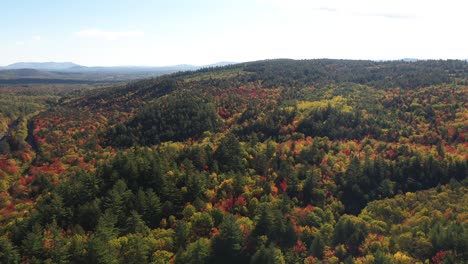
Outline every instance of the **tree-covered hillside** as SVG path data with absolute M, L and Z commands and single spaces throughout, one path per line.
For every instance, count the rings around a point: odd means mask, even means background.
M 463 263 L 468 261 L 467 175 L 468 171 L 468 63 L 463 61 L 382 62 L 335 60 L 269 60 L 184 72 L 122 85 L 65 93 L 50 93 L 47 102 L 40 101 L 40 111 L 31 115 L 29 110 L 15 110 L 14 115 L 0 109 L 6 128 L 22 114 L 28 115 L 21 134 L 15 141 L 1 139 L 0 174 L 0 263 L 377 263 Z

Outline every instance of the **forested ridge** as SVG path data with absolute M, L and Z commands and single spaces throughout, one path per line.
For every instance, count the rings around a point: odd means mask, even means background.
M 468 259 L 468 199 L 467 195 L 468 153 L 468 62 L 452 60 L 447 61 L 387 62 L 336 60 L 293 60 L 281 59 L 243 63 L 174 74 L 114 86 L 67 90 L 41 87 L 13 88 L 1 87 L 0 100 L 12 105 L 7 108 L 0 107 L 0 123 L 4 138 L 0 139 L 0 263 L 346 263 L 465 263 Z

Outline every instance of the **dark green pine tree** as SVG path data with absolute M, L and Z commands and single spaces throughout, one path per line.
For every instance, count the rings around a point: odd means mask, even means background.
M 313 240 L 309 250 L 309 253 L 313 256 L 319 259 L 322 259 L 324 255 L 324 250 L 325 244 L 320 234 L 318 234 Z
M 251 264 L 278 264 L 285 263 L 283 255 L 280 249 L 276 248 L 272 242 L 267 248 L 263 245 L 258 249 L 252 257 L 250 261 Z
M 0 239 L 0 263 L 11 263 L 13 264 L 20 263 L 20 256 L 16 248 L 6 236 L 1 236 Z
M 359 159 L 356 155 L 351 161 L 348 167 L 346 172 L 341 179 L 341 187 L 343 190 L 343 197 L 342 199 L 344 203 L 346 211 L 353 214 L 357 214 L 365 205 L 367 201 L 366 200 L 365 190 L 369 190 L 369 179 L 365 177 L 362 170 Z
M 176 258 L 176 264 L 202 264 L 209 263 L 211 255 L 210 241 L 206 238 L 201 238 L 188 245 L 186 250 L 179 252 Z
M 220 226 L 219 230 L 219 234 L 213 239 L 212 243 L 213 259 L 214 263 L 241 263 L 246 260 L 242 254 L 243 239 L 241 230 L 234 216 L 230 215 L 226 215 L 223 221 Z
M 128 217 L 126 221 L 125 232 L 128 233 L 135 233 L 147 235 L 149 233 L 149 229 L 145 224 L 145 223 L 142 218 L 136 211 L 132 211 L 130 216 Z
M 293 246 L 297 241 L 297 234 L 294 228 L 293 224 L 290 219 L 287 219 L 285 229 L 281 237 L 281 245 L 285 247 L 285 248 L 289 248 Z
M 352 215 L 348 215 L 344 214 L 346 215 L 341 216 L 337 223 L 335 227 L 334 234 L 334 244 L 344 244 L 348 249 L 349 247 L 349 252 L 355 256 L 359 254 L 358 248 L 364 241 L 368 233 L 368 229 L 365 221 L 358 217 Z
M 151 190 L 146 191 L 146 206 L 143 210 L 143 219 L 150 228 L 153 228 L 157 226 L 160 222 L 162 215 L 162 208 L 161 204 L 160 199 L 153 190 L 149 189 Z
M 219 167 L 220 171 L 225 172 L 232 171 L 236 172 L 243 171 L 245 166 L 243 160 L 244 156 L 244 152 L 242 147 L 240 143 L 237 138 L 233 134 L 229 133 L 222 139 L 219 145 L 214 154 L 214 159 L 216 160 Z
M 183 220 L 179 220 L 178 222 L 177 220 L 174 236 L 174 243 L 175 243 L 174 247 L 176 250 L 183 249 L 187 246 L 188 237 L 190 233 L 190 228 L 188 224 Z
M 108 242 L 109 240 L 117 237 L 119 230 L 115 226 L 117 222 L 117 217 L 108 210 L 99 218 L 96 230 L 92 236 L 91 236 L 87 246 L 87 255 L 86 257 L 87 263 L 118 263 L 118 252 L 108 246 Z
M 252 232 L 252 236 L 254 237 L 258 237 L 263 235 L 270 236 L 271 234 L 272 229 L 274 225 L 274 216 L 271 208 L 267 206 L 262 206 L 260 210 L 261 210 L 259 219 L 253 231 Z

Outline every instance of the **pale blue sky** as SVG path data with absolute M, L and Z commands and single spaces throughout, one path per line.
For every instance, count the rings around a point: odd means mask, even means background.
M 399 59 L 403 58 L 438 59 L 468 59 L 468 38 L 466 33 L 468 4 L 463 0 L 380 0 L 225 0 L 169 0 L 165 1 L 155 0 L 82 0 L 78 1 L 54 0 L 0 0 L 0 33 L 2 37 L 0 43 L 0 66 L 20 61 L 70 61 L 84 65 L 171 65 L 187 63 L 199 65 L 225 61 L 248 61 L 261 59 L 282 58 L 306 59 L 315 58 L 371 59 Z

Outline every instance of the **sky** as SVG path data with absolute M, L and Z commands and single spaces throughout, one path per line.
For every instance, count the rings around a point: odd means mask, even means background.
M 15 62 L 68 61 L 87 66 L 106 66 L 129 65 L 154 66 L 185 64 L 204 65 L 223 61 L 238 62 L 279 58 L 305 59 L 322 58 L 388 60 L 407 58 L 430 59 L 468 59 L 468 1 L 464 0 L 266 0 L 115 0 L 0 0 L 0 65 L 4 66 Z

